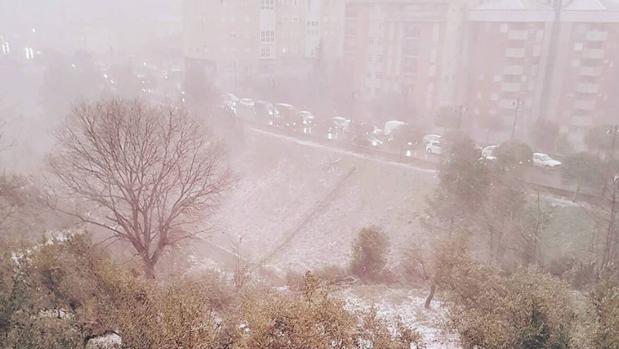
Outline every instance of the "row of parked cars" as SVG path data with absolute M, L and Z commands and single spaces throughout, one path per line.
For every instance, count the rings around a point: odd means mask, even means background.
M 553 158 L 549 155 L 544 153 L 536 152 L 532 154 L 531 161 L 533 165 L 538 167 L 545 168 L 555 168 L 561 165 L 561 162 Z M 496 160 L 496 151 L 498 147 L 497 145 L 490 145 L 482 148 L 481 152 L 482 158 L 492 161 Z
M 223 102 L 222 106 L 227 113 L 233 117 L 282 129 L 291 134 L 301 134 L 331 141 L 345 142 L 359 146 L 374 148 L 394 153 L 398 153 L 402 156 L 411 157 L 415 156 L 416 151 L 420 150 L 432 155 L 439 155 L 443 154 L 442 136 L 437 134 L 427 134 L 422 137 L 420 132 L 404 121 L 394 120 L 388 121 L 383 125 L 375 125 L 364 122 L 355 122 L 343 116 L 335 116 L 327 118 L 317 117 L 311 112 L 286 103 L 276 103 L 248 98 L 240 98 L 230 93 L 223 96 Z M 550 168 L 561 166 L 560 162 L 543 153 L 533 153 L 532 162 L 535 166 Z M 491 161 L 496 159 L 496 153 L 497 145 L 491 145 L 481 148 L 481 157 Z
M 290 104 L 284 103 L 275 103 L 247 98 L 239 98 L 232 94 L 228 94 L 223 97 L 223 108 L 229 114 L 237 118 L 282 129 L 291 134 L 302 134 L 331 141 L 343 142 L 365 147 L 374 148 L 392 152 L 400 152 L 402 156 L 412 157 L 416 148 L 419 144 L 417 132 L 406 122 L 395 120 L 388 121 L 383 125 L 375 125 L 359 121 L 354 122 L 350 119 L 343 116 L 323 117 L 318 117 L 309 111 L 300 109 Z

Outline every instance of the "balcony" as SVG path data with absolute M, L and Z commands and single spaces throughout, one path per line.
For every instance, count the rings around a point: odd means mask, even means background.
M 512 99 L 501 99 L 498 103 L 498 107 L 502 109 L 506 109 L 507 110 L 511 109 L 515 110 L 516 104 L 516 100 Z
M 511 65 L 513 66 L 508 66 L 504 67 L 503 72 L 504 75 L 508 75 L 512 76 L 514 75 L 518 76 L 523 74 L 524 73 L 524 69 L 523 66 L 515 65 Z
M 591 111 L 595 109 L 595 101 L 593 100 L 576 100 L 574 103 L 574 109 L 576 109 L 584 111 Z
M 579 72 L 581 76 L 594 77 L 599 77 L 602 75 L 603 71 L 602 67 L 598 67 L 582 66 Z
M 603 42 L 607 40 L 608 38 L 608 32 L 602 31 L 590 31 L 586 33 L 586 39 L 587 41 L 598 42 Z
M 505 52 L 505 56 L 509 58 L 524 58 L 525 56 L 525 49 L 523 48 L 507 48 Z
M 604 50 L 600 49 L 595 49 L 585 48 L 582 53 L 582 57 L 588 59 L 603 59 L 605 55 L 605 54 Z
M 593 119 L 591 116 L 581 115 L 573 115 L 570 121 L 571 126 L 582 127 L 591 127 L 593 124 Z
M 520 92 L 521 90 L 521 84 L 519 83 L 503 83 L 501 86 L 501 91 L 504 92 Z
M 600 87 L 596 84 L 586 83 L 579 83 L 578 85 L 577 83 L 575 90 L 580 93 L 587 94 L 593 94 L 598 93 Z
M 522 41 L 527 40 L 528 36 L 528 31 L 526 30 L 510 30 L 508 33 L 508 39 L 511 40 L 518 40 Z

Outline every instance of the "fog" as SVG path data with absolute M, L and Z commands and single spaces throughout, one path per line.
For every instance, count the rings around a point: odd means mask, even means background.
M 619 0 L 0 0 L 0 253 L 0 296 L 9 295 L 17 283 L 1 282 L 23 272 L 32 305 L 10 298 L 14 309 L 29 309 L 29 323 L 16 311 L 0 319 L 0 336 L 12 347 L 24 347 L 30 332 L 54 310 L 64 331 L 53 331 L 39 343 L 88 343 L 102 339 L 110 349 L 121 342 L 129 348 L 220 347 L 225 343 L 252 348 L 335 348 L 420 348 L 615 348 L 618 340 L 619 220 Z M 135 318 L 119 314 L 127 307 L 135 308 Z M 173 309 L 189 309 L 186 318 Z M 328 330 L 330 321 L 343 331 Z

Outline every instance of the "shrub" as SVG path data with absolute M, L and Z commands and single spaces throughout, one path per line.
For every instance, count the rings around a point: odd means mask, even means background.
M 466 278 L 477 280 L 479 286 L 471 290 L 460 288 L 449 290 L 452 302 L 449 311 L 449 326 L 458 333 L 464 347 L 499 348 L 572 348 L 572 333 L 576 325 L 576 315 L 573 301 L 566 284 L 546 274 L 533 270 L 521 270 L 509 276 L 502 276 L 486 269 L 477 269 L 468 271 Z
M 590 335 L 592 340 L 593 347 L 602 349 L 619 348 L 619 285 L 616 280 L 610 277 L 603 277 L 594 290 L 589 295 L 589 301 L 593 310 L 592 314 L 593 320 L 593 330 Z
M 0 241 L 0 325 L 0 348 L 42 349 L 47 348 L 80 348 L 90 339 L 115 332 L 122 337 L 122 348 L 140 349 L 155 348 L 169 349 L 178 348 L 312 348 L 366 349 L 371 348 L 399 349 L 408 348 L 414 343 L 421 349 L 421 336 L 416 331 L 400 326 L 391 334 L 382 320 L 375 318 L 371 326 L 358 326 L 361 318 L 345 309 L 343 302 L 330 296 L 323 286 L 325 282 L 308 272 L 303 278 L 299 292 L 274 292 L 272 288 L 246 287 L 241 294 L 235 292 L 233 286 L 221 278 L 210 274 L 200 277 L 182 277 L 159 283 L 136 276 L 123 265 L 117 264 L 80 235 L 66 240 L 43 244 L 30 248 L 16 258 L 11 258 L 11 249 Z M 325 279 L 340 275 L 340 268 L 327 267 L 322 272 Z
M 381 281 L 387 261 L 388 245 L 388 240 L 385 233 L 376 228 L 372 227 L 362 229 L 353 244 L 352 252 L 352 256 L 349 267 L 352 274 L 365 281 Z

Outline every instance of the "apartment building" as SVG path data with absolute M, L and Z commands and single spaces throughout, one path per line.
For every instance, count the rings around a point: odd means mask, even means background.
M 342 12 L 339 8 L 344 5 L 342 1 L 316 0 L 185 0 L 183 8 L 185 57 L 189 66 L 201 65 L 222 88 L 234 90 L 237 86 L 258 81 L 268 81 L 278 79 L 305 79 L 311 71 L 313 62 L 320 58 L 331 61 L 338 56 L 341 30 L 340 19 L 337 14 Z
M 508 1 L 497 0 L 486 2 L 469 10 L 466 34 L 467 46 L 464 70 L 467 71 L 465 85 L 465 97 L 469 110 L 477 119 L 494 118 L 507 129 L 516 122 L 520 130 L 532 126 L 539 117 L 554 120 L 579 146 L 588 127 L 608 122 L 616 103 L 609 95 L 619 82 L 619 72 L 616 60 L 619 40 L 617 19 L 619 3 L 615 1 L 590 0 L 556 1 L 512 0 Z
M 589 128 L 593 126 L 619 122 L 619 104 L 616 97 L 619 86 L 619 1 L 571 1 L 562 7 L 559 16 L 560 21 L 558 33 L 556 58 L 551 66 L 552 70 L 552 77 L 547 87 L 550 91 L 545 116 L 553 119 L 563 125 L 564 131 L 571 135 L 573 140 L 580 143 Z
M 488 118 L 497 119 L 497 124 L 506 126 L 512 125 L 517 117 L 521 125 L 535 118 L 542 105 L 545 75 L 548 64 L 548 53 L 551 40 L 552 22 L 554 14 L 552 6 L 542 1 L 490 1 L 471 9 L 468 13 L 468 24 L 466 33 L 467 47 L 465 70 L 466 76 L 465 98 L 469 112 L 477 120 Z
M 409 121 L 431 119 L 439 108 L 457 103 L 456 96 L 458 85 L 457 74 L 459 67 L 458 59 L 462 42 L 459 38 L 459 33 L 462 29 L 467 1 L 397 0 L 350 0 L 346 3 L 343 48 L 343 58 L 358 98 L 365 101 L 381 101 L 398 104 L 407 111 L 406 117 Z M 389 115 L 378 115 L 380 119 Z

